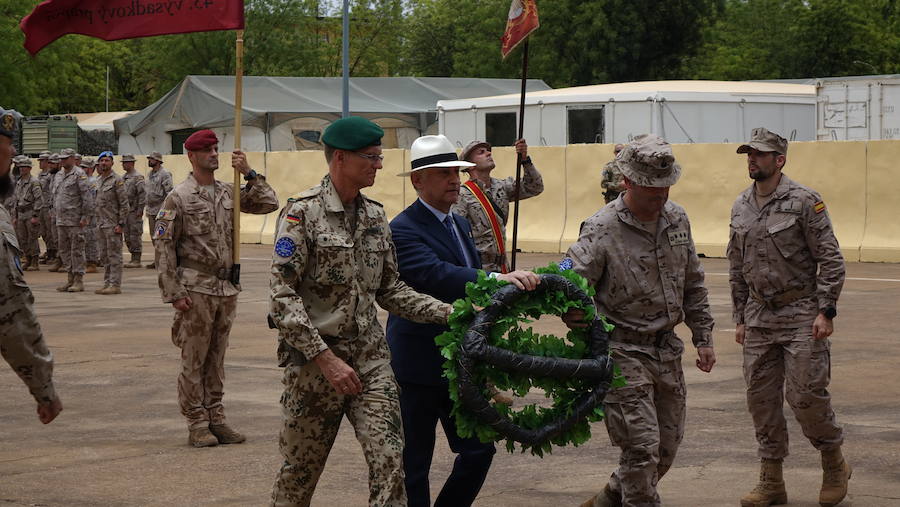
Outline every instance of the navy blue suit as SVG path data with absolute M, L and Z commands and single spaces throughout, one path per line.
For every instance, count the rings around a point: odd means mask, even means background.
M 391 349 L 393 370 L 401 388 L 400 398 L 405 440 L 404 461 L 409 507 L 425 507 L 430 505 L 428 474 L 434 449 L 436 424 L 440 420 L 452 451 L 458 454 L 452 472 L 435 502 L 435 507 L 471 505 L 478 493 L 488 472 L 495 450 L 492 443 L 482 444 L 477 438 L 461 439 L 456 432 L 455 422 L 449 413 L 451 406 L 446 381 L 442 376 L 443 359 L 434 340 L 437 335 L 447 330 L 446 326 L 415 323 L 391 314 L 387 323 L 387 339 Z M 446 228 L 428 208 L 417 200 L 391 221 L 390 225 L 397 253 L 400 279 L 413 288 L 448 303 L 465 297 L 465 282 L 475 281 L 481 264 L 468 221 L 451 213 L 463 244 L 475 266 L 469 268 Z

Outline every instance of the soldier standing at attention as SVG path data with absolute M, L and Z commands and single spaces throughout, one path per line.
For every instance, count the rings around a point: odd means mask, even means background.
M 46 192 L 43 193 L 45 203 L 48 209 L 48 219 L 50 226 L 53 245 L 52 256 L 49 251 L 44 263 L 51 264 L 49 271 L 58 272 L 61 264 L 58 247 L 58 229 L 56 223 L 56 214 L 54 208 L 55 202 L 56 188 L 61 174 L 59 153 L 52 153 L 48 159 L 49 175 L 46 180 L 45 184 Z
M 103 256 L 106 260 L 104 270 L 104 287 L 95 290 L 95 294 L 109 295 L 121 293 L 121 288 L 123 261 L 122 256 L 123 233 L 128 212 L 128 205 L 123 179 L 112 170 L 113 162 L 112 152 L 107 151 L 100 154 L 99 161 L 99 178 L 95 221 L 99 231 L 98 235 L 100 250 L 104 252 Z
M 87 181 L 92 193 L 92 200 L 95 204 L 94 212 L 91 216 L 91 222 L 85 229 L 85 245 L 86 273 L 96 273 L 100 259 L 99 250 L 99 232 L 97 224 L 97 211 L 96 202 L 99 185 L 99 179 L 95 173 L 95 164 L 92 158 L 86 157 L 81 161 L 80 166 L 88 177 Z
M 93 202 L 86 175 L 74 162 L 74 150 L 67 148 L 60 151 L 63 168 L 57 187 L 54 207 L 57 217 L 58 239 L 62 264 L 67 267 L 68 281 L 56 289 L 61 292 L 80 292 L 84 291 L 83 278 L 85 267 L 84 229 L 88 225 L 93 214 Z
M 598 312 L 609 317 L 616 327 L 611 333 L 609 345 L 611 356 L 626 378 L 627 385 L 610 391 L 604 401 L 605 421 L 610 439 L 622 452 L 618 467 L 601 493 L 584 503 L 581 507 L 616 506 L 660 506 L 657 483 L 672 465 L 683 436 L 686 406 L 686 391 L 681 358 L 685 346 L 673 329 L 684 320 L 692 333 L 692 340 L 698 355 L 696 366 L 705 373 L 711 371 L 716 361 L 712 340 L 713 319 L 710 312 L 703 272 L 695 248 L 687 215 L 682 207 L 668 200 L 669 189 L 682 175 L 669 144 L 652 134 L 637 137 L 623 149 L 616 162 L 623 175 L 627 191 L 582 224 L 579 239 L 568 251 L 565 263 L 571 262 L 574 270 L 596 288 L 594 302 Z M 562 317 L 571 327 L 582 316 L 583 312 L 571 311 Z
M 284 459 L 273 488 L 272 504 L 276 506 L 309 506 L 344 415 L 353 426 L 367 462 L 371 506 L 398 507 L 407 506 L 402 459 L 403 439 L 398 386 L 390 365 L 390 354 L 375 303 L 393 313 L 418 322 L 445 324 L 452 306 L 415 291 L 399 280 L 396 256 L 383 206 L 365 197 L 359 190 L 374 185 L 377 170 L 382 169 L 381 128 L 364 118 L 351 116 L 330 124 L 323 136 L 329 171 L 320 184 L 289 200 L 278 221 L 270 287 L 270 324 L 279 330 L 278 349 L 279 366 L 284 366 L 283 423 L 278 446 Z
M 178 398 L 182 414 L 186 417 L 189 430 L 189 445 L 200 447 L 243 442 L 246 438 L 227 424 L 223 406 L 224 360 L 230 331 L 235 315 L 240 288 L 233 269 L 233 186 L 215 179 L 214 175 L 219 166 L 218 138 L 212 130 L 201 130 L 191 135 L 184 143 L 193 172 L 168 195 L 158 213 L 154 234 L 157 246 L 155 258 L 163 302 L 171 303 L 176 311 L 172 328 L 172 340 L 182 351 L 182 368 L 178 381 Z M 232 155 L 232 166 L 240 171 L 247 182 L 239 195 L 241 211 L 255 214 L 264 214 L 277 210 L 278 204 L 274 190 L 266 183 L 265 178 L 251 169 L 243 152 L 235 150 Z
M 507 273 L 509 271 L 505 249 L 506 225 L 509 215 L 509 203 L 514 201 L 516 196 L 515 180 L 512 176 L 505 179 L 492 178 L 490 174 L 495 167 L 489 143 L 482 141 L 472 141 L 463 150 L 460 155 L 461 160 L 475 164 L 476 166 L 462 169 L 469 172 L 469 180 L 463 185 L 458 202 L 452 206 L 452 212 L 466 218 L 471 225 L 475 243 L 481 257 L 483 269 L 487 272 Z M 528 147 L 525 139 L 519 139 L 515 144 L 516 152 L 522 156 L 524 175 L 520 182 L 519 199 L 523 200 L 541 194 L 544 188 L 541 175 L 535 167 L 527 153 Z
M 40 215 L 41 225 L 41 236 L 45 245 L 45 251 L 40 257 L 40 264 L 46 264 L 49 258 L 53 257 L 52 252 L 56 250 L 55 231 L 50 222 L 50 209 L 52 206 L 52 200 L 50 197 L 49 186 L 53 173 L 50 172 L 50 151 L 43 151 L 38 156 L 40 172 L 37 177 L 41 184 L 42 188 L 42 206 Z
M 163 168 L 163 160 L 162 155 L 158 152 L 152 152 L 147 158 L 148 164 L 152 170 L 148 174 L 146 185 L 146 214 L 150 233 L 152 237 L 156 222 L 156 216 L 165 198 L 173 188 L 173 180 L 171 174 Z M 149 269 L 155 269 L 155 263 L 152 262 L 146 266 Z
M 19 169 L 20 175 L 15 187 L 15 204 L 10 211 L 18 240 L 25 258 L 21 268 L 25 271 L 39 271 L 39 255 L 40 215 L 43 203 L 41 183 L 38 179 L 31 176 L 32 162 L 30 158 L 25 156 L 19 156 L 14 159 L 15 166 Z
M 52 380 L 53 358 L 44 339 L 33 308 L 34 297 L 23 277 L 19 260 L 21 254 L 9 215 L 5 209 L 0 206 L 0 353 L 25 384 L 37 403 L 38 419 L 45 424 L 51 423 L 62 410 L 62 404 L 56 393 Z M 14 120 L 11 114 L 0 116 L 0 200 L 13 192 L 10 165 L 11 158 L 16 154 L 12 143 Z
M 754 423 L 761 462 L 760 480 L 756 488 L 740 499 L 743 507 L 761 507 L 788 502 L 782 471 L 783 460 L 788 454 L 788 435 L 782 406 L 786 397 L 804 434 L 821 453 L 823 477 L 819 501 L 822 506 L 838 505 L 846 495 L 851 468 L 842 456 L 843 431 L 836 421 L 828 388 L 830 380 L 830 346 L 828 338 L 832 333 L 837 301 L 845 278 L 845 266 L 824 202 L 816 192 L 793 181 L 783 174 L 788 144 L 784 138 L 763 128 L 752 130 L 750 142 L 739 147 L 737 153 L 746 153 L 750 178 L 755 182 L 738 197 L 732 209 L 730 239 L 727 250 L 737 343 L 743 344 L 743 370 L 747 388 L 748 406 Z
M 615 200 L 621 192 L 625 190 L 622 174 L 617 165 L 615 159 L 608 162 L 603 169 L 602 174 L 601 186 L 604 191 L 603 193 L 604 199 L 607 204 Z M 614 148 L 615 158 L 624 148 L 624 144 L 616 144 Z
M 125 242 L 131 255 L 131 260 L 123 266 L 126 268 L 141 268 L 143 215 L 147 201 L 144 177 L 135 170 L 135 159 L 133 154 L 124 154 L 121 160 L 125 173 L 123 177 L 129 208 L 129 213 L 126 221 L 125 234 Z

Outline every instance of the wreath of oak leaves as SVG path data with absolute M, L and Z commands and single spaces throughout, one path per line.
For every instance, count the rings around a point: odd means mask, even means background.
M 459 395 L 459 366 L 460 351 L 467 331 L 477 311 L 489 305 L 493 294 L 508 283 L 489 277 L 481 270 L 475 283 L 469 282 L 466 286 L 466 298 L 455 301 L 449 321 L 449 330 L 434 338 L 444 358 L 443 374 L 449 383 L 449 395 L 453 404 L 451 413 L 455 418 L 458 434 L 465 438 L 476 436 L 483 443 L 506 439 L 506 447 L 509 452 L 515 452 L 517 442 L 523 453 L 527 450 L 539 457 L 552 451 L 552 446 L 581 445 L 591 438 L 590 423 L 601 421 L 605 415 L 601 405 L 596 406 L 588 415 L 575 423 L 571 428 L 540 444 L 521 443 L 505 437 L 464 408 Z M 547 291 L 543 293 L 527 293 L 497 319 L 491 329 L 489 344 L 515 353 L 534 356 L 576 359 L 584 358 L 588 351 L 588 332 L 584 329 L 571 329 L 564 339 L 551 335 L 538 334 L 529 327 L 523 329 L 520 324 L 528 324 L 544 315 L 561 315 L 572 309 L 581 309 L 586 313 L 585 321 L 592 321 L 597 314 L 593 305 L 566 298 L 562 291 Z M 594 387 L 592 381 L 580 379 L 559 380 L 550 378 L 531 378 L 525 375 L 505 371 L 480 362 L 472 374 L 473 382 L 482 388 L 489 382 L 501 390 L 510 391 L 521 400 L 532 388 L 543 389 L 546 397 L 553 400 L 549 408 L 529 403 L 517 411 L 504 404 L 495 404 L 494 408 L 514 424 L 526 429 L 537 429 L 570 415 L 580 395 Z M 570 269 L 560 270 L 556 263 L 551 263 L 546 267 L 533 270 L 538 274 L 553 274 L 563 276 L 584 292 L 590 301 L 595 292 L 585 279 Z M 615 366 L 610 388 L 624 386 L 625 381 L 619 368 Z M 607 333 L 614 328 L 601 314 L 599 318 Z M 490 396 L 485 390 L 484 394 L 489 400 Z

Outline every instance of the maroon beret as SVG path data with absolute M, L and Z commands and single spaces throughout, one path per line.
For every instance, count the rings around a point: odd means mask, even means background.
M 185 148 L 190 151 L 202 150 L 218 143 L 218 140 L 215 133 L 211 130 L 205 129 L 196 132 L 189 136 L 184 143 Z

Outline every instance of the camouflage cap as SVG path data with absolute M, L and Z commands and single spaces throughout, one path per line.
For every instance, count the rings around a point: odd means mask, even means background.
M 60 160 L 65 159 L 70 157 L 74 157 L 76 153 L 74 149 L 68 148 L 64 148 L 60 150 L 59 155 Z
M 146 157 L 149 159 L 153 159 L 162 162 L 163 160 L 162 155 L 161 153 L 157 151 L 153 151 Z
M 491 144 L 485 141 L 475 140 L 465 146 L 460 155 L 460 160 L 469 161 L 469 157 L 473 151 L 477 148 L 482 146 L 486 147 L 489 152 L 492 148 Z
M 28 156 L 20 155 L 13 158 L 13 162 L 16 166 L 23 167 L 32 167 L 32 161 Z
M 121 158 L 121 162 L 135 162 L 135 158 L 133 154 L 123 154 Z
M 747 153 L 754 149 L 763 152 L 775 152 L 783 155 L 787 155 L 788 141 L 784 138 L 777 134 L 769 131 L 765 127 L 754 128 L 751 132 L 751 140 L 746 144 L 739 146 L 736 151 L 738 154 Z
M 80 163 L 80 167 L 87 168 L 91 168 L 94 166 L 94 162 L 92 158 L 88 157 L 84 157 Z
M 41 160 L 46 160 L 50 158 L 51 154 L 49 151 L 43 151 L 39 154 L 38 159 Z
M 660 137 L 654 134 L 646 134 L 635 137 L 620 153 L 615 160 L 616 164 L 624 176 L 637 185 L 649 187 L 668 187 L 674 185 L 681 176 L 681 167 L 676 163 L 670 144 Z
M 49 159 L 48 159 L 50 163 L 59 163 L 60 161 L 60 157 L 58 153 L 52 153 L 49 157 Z

